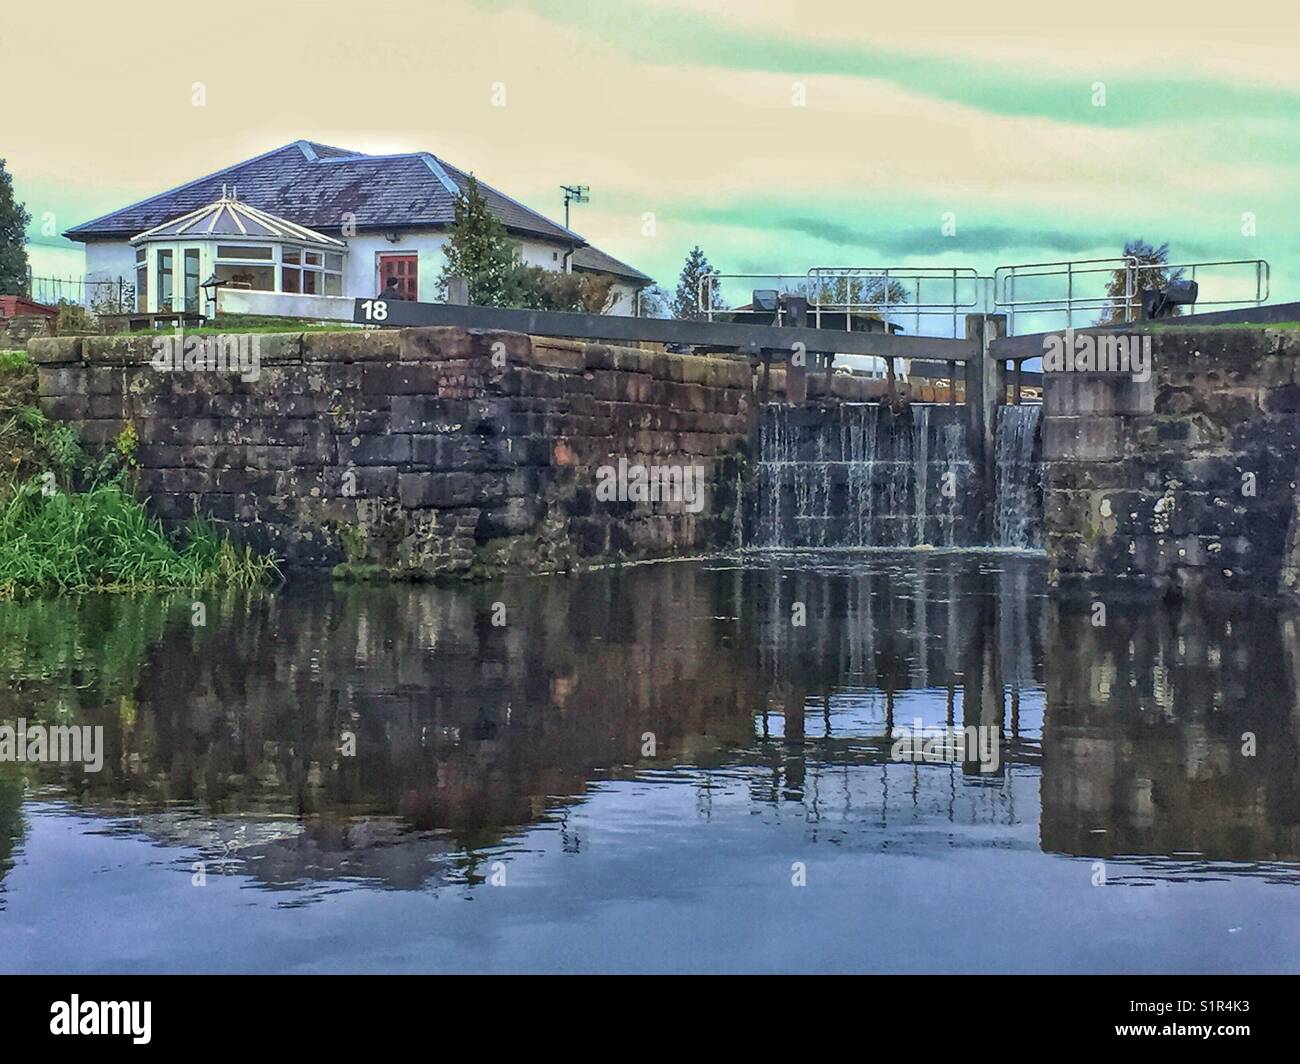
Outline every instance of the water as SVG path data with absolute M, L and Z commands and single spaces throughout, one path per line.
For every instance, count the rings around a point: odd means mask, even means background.
M 914 403 L 898 414 L 879 404 L 842 404 L 831 409 L 795 408 L 772 404 L 760 411 L 753 531 L 747 545 L 765 549 L 794 548 L 930 546 L 943 547 L 988 545 L 1021 549 L 1042 548 L 1042 500 L 1041 463 L 1037 448 L 1040 406 L 1000 406 L 994 428 L 995 496 L 992 502 L 992 538 L 980 532 L 983 501 L 963 422 L 963 407 Z
M 1041 405 L 1024 404 L 1019 406 L 1007 405 L 997 408 L 995 432 L 996 492 L 994 512 L 994 545 L 1017 548 L 1040 548 L 1042 544 L 1042 481 L 1041 460 L 1036 451 Z
M 207 626 L 193 628 L 190 597 L 101 597 L 0 606 L 0 714 L 103 726 L 109 755 L 98 777 L 61 767 L 0 765 L 0 971 L 1294 971 L 1300 968 L 1300 741 L 1296 623 L 1260 608 L 1222 613 L 1134 605 L 1094 628 L 1091 612 L 1048 602 L 1039 558 L 911 553 L 666 564 L 457 589 L 302 585 L 257 598 L 207 598 Z M 999 765 L 894 762 L 892 737 L 918 717 L 927 726 L 987 724 L 1000 734 Z M 1242 757 L 1242 733 L 1256 736 L 1256 756 Z
M 755 497 L 754 531 L 749 544 L 760 548 L 967 545 L 979 542 L 973 528 L 980 503 L 971 490 L 975 475 L 966 443 L 961 408 L 915 404 L 897 415 L 879 404 L 841 404 L 829 409 L 788 407 L 772 404 L 761 410 Z

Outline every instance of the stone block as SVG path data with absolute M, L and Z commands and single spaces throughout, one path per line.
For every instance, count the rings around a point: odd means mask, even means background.
M 147 365 L 152 361 L 158 348 L 154 345 L 156 340 L 168 339 L 169 337 L 145 335 L 120 335 L 116 336 L 88 336 L 83 338 L 82 349 L 84 361 L 101 366 L 130 366 Z
M 1124 453 L 1125 435 L 1123 422 L 1118 417 L 1099 417 L 1057 416 L 1044 418 L 1042 422 L 1042 451 L 1044 460 L 1105 461 L 1121 458 Z
M 304 333 L 301 339 L 302 361 L 309 363 L 331 363 L 394 362 L 400 357 L 401 342 L 398 332 L 391 330 L 359 329 Z
M 577 342 L 549 339 L 533 338 L 532 343 L 531 362 L 537 366 L 569 373 L 581 372 L 587 368 L 585 345 Z
M 442 367 L 432 363 L 389 363 L 365 365 L 360 382 L 362 394 L 370 395 L 438 395 L 440 383 L 445 377 Z
M 32 362 L 38 365 L 50 365 L 74 363 L 81 361 L 83 337 L 44 337 L 31 339 L 27 343 L 27 352 Z
M 411 461 L 412 451 L 411 436 L 406 434 L 389 434 L 377 436 L 336 437 L 337 454 L 340 462 L 359 466 L 370 465 L 401 465 Z
M 463 472 L 446 473 L 424 472 L 398 473 L 398 494 L 402 506 L 409 509 L 424 507 L 444 508 L 467 505 L 473 501 L 476 493 L 473 475 Z

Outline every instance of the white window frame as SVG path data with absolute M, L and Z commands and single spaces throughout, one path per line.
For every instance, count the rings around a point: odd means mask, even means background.
M 328 249 L 316 245 L 287 243 L 279 246 L 277 254 L 279 272 L 277 278 L 278 290 L 283 291 L 284 270 L 295 271 L 298 276 L 298 292 L 290 294 L 331 295 L 342 295 L 344 291 L 345 257 L 342 249 Z M 312 293 L 303 292 L 303 276 L 306 272 L 317 275 L 316 291 Z M 339 269 L 327 268 L 326 259 L 328 255 L 337 255 L 339 259 Z M 338 291 L 331 293 L 326 291 L 327 281 L 330 277 L 337 278 Z M 295 263 L 284 261 L 284 251 L 297 252 L 299 262 Z M 320 260 L 319 265 L 309 265 L 306 260 L 307 255 L 317 255 Z

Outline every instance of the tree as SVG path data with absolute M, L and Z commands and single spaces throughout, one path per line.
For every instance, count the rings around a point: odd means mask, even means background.
M 652 284 L 640 290 L 640 316 L 647 318 L 666 318 L 670 316 L 672 305 L 672 298 L 668 292 L 658 284 Z
M 796 286 L 797 293 L 805 296 L 811 304 L 820 303 L 824 309 L 843 309 L 851 304 L 853 316 L 880 320 L 883 316 L 886 288 L 883 277 L 867 275 L 842 275 L 823 278 Z M 907 303 L 909 298 L 906 288 L 897 280 L 889 280 L 887 304 L 891 309 Z
M 504 224 L 492 213 L 472 175 L 465 190 L 456 200 L 452 227 L 444 249 L 445 264 L 439 279 L 439 291 L 445 299 L 449 278 L 464 277 L 468 280 L 469 302 L 475 305 L 540 310 L 602 313 L 612 304 L 614 279 L 604 274 L 563 273 L 525 264 L 521 261 L 519 246 L 510 240 Z
M 686 257 L 671 306 L 672 317 L 679 319 L 699 319 L 705 317 L 705 312 L 700 309 L 699 301 L 702 281 L 708 275 L 717 273 L 710 264 L 700 247 L 696 245 Z M 709 286 L 712 310 L 725 309 L 725 304 L 715 283 Z
M 1156 247 L 1139 238 L 1125 243 L 1124 257 L 1134 262 L 1118 268 L 1113 273 L 1107 285 L 1107 303 L 1096 324 L 1109 324 L 1135 320 L 1141 317 L 1141 293 L 1145 290 L 1163 287 L 1172 281 L 1180 280 L 1184 273 L 1181 269 L 1170 272 L 1168 268 L 1169 246 L 1168 241 Z M 1181 308 L 1173 307 L 1173 313 L 1178 314 Z
M 467 278 L 470 304 L 486 306 L 509 306 L 507 299 L 515 281 L 517 266 L 517 251 L 508 236 L 505 226 L 491 211 L 474 178 L 470 175 L 465 191 L 455 199 L 453 222 L 448 240 L 444 247 L 445 264 L 439 279 L 439 289 L 445 299 L 448 280 L 453 277 Z
M 4 159 L 0 159 L 0 294 L 24 294 L 27 285 L 28 260 L 25 248 L 26 240 L 26 229 L 31 219 L 23 204 L 15 200 L 11 175 L 7 171 Z

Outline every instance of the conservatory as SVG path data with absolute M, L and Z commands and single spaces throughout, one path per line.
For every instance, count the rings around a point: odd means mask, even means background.
M 250 206 L 224 191 L 221 199 L 131 238 L 135 251 L 137 301 L 139 311 L 200 313 L 211 316 L 217 287 L 311 295 L 341 295 L 347 243 Z

